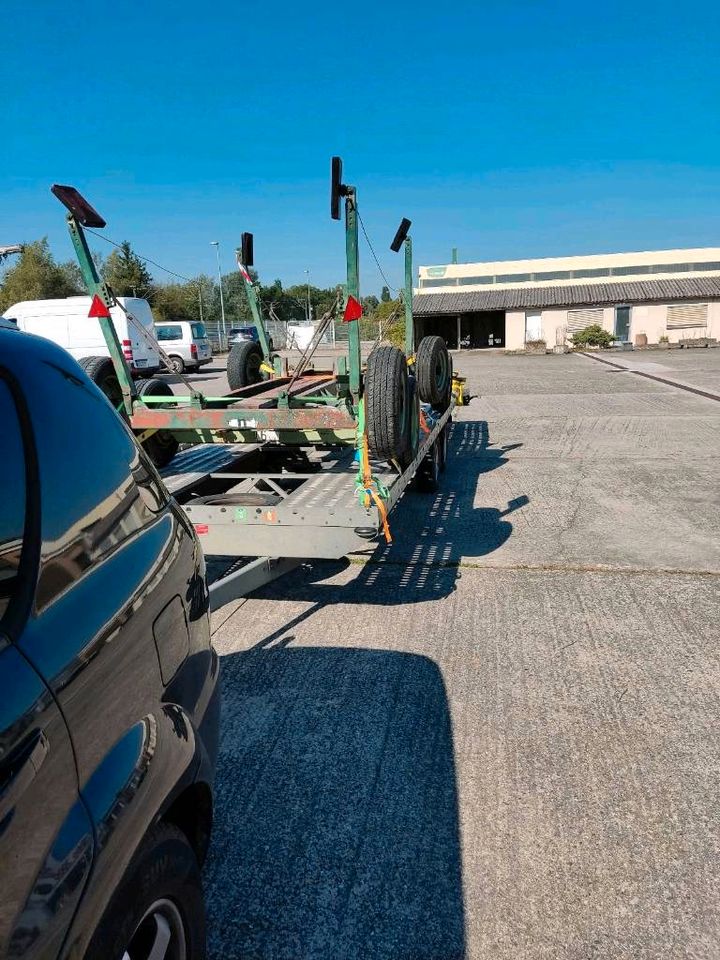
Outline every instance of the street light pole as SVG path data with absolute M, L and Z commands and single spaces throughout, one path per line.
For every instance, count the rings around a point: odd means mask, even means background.
M 221 269 L 219 250 L 219 241 L 212 241 L 211 243 L 216 249 L 218 275 L 220 295 L 221 313 L 221 326 L 222 332 L 221 336 L 222 344 L 227 349 L 227 339 L 223 289 Z

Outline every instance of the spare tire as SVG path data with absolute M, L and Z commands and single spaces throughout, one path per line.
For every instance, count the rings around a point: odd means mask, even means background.
M 368 359 L 364 385 L 365 413 L 370 457 L 380 460 L 401 460 L 409 444 L 409 390 L 406 358 L 402 351 L 392 345 L 381 345 L 373 350 Z
M 263 361 L 263 356 L 260 347 L 253 341 L 247 340 L 233 345 L 228 356 L 227 365 L 227 378 L 231 390 L 236 390 L 261 381 L 262 377 L 261 365 Z
M 420 403 L 417 386 L 417 382 L 414 376 L 408 375 L 408 437 L 405 450 L 399 461 L 403 469 L 407 468 L 415 458 L 420 440 Z
M 79 359 L 79 364 L 87 375 L 105 395 L 116 410 L 122 414 L 123 395 L 115 369 L 111 359 L 104 356 L 92 356 Z
M 451 387 L 451 381 L 452 371 L 450 358 L 445 341 L 439 336 L 426 336 L 420 341 L 415 358 L 415 374 L 417 378 L 420 397 L 420 401 L 437 406 L 446 403 Z
M 158 430 L 140 444 L 158 469 L 168 465 L 179 449 L 179 442 L 168 430 Z M 138 399 L 149 396 L 156 397 L 162 397 L 173 396 L 173 392 L 170 386 L 166 381 L 155 378 L 139 380 L 136 385 Z M 152 404 L 153 409 L 158 405 Z

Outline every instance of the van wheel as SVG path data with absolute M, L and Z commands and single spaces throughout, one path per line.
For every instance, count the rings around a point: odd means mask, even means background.
M 415 358 L 415 368 L 421 401 L 436 406 L 440 406 L 446 402 L 451 385 L 451 362 L 445 341 L 439 336 L 426 336 L 420 341 Z
M 199 866 L 191 846 L 182 831 L 174 825 L 160 823 L 150 830 L 131 863 L 94 934 L 85 960 L 107 960 L 131 957 L 135 960 L 149 960 L 156 957 L 202 960 L 206 957 L 205 908 Z
M 168 465 L 176 454 L 179 447 L 179 442 L 168 430 L 159 430 L 141 442 L 142 446 L 155 466 L 159 469 Z M 154 378 L 138 381 L 136 387 L 139 400 L 146 396 L 163 397 L 173 396 L 173 392 L 169 384 L 163 380 Z M 153 409 L 158 405 L 152 404 Z
M 263 359 L 261 351 L 257 344 L 253 341 L 244 341 L 233 345 L 228 356 L 227 365 L 227 376 L 230 389 L 236 390 L 261 381 L 263 376 L 260 368 Z
M 408 447 L 410 430 L 409 381 L 405 356 L 396 346 L 382 345 L 374 349 L 368 358 L 364 386 L 365 412 L 370 456 L 378 460 L 401 460 Z
M 79 359 L 79 364 L 87 375 L 105 395 L 116 410 L 120 411 L 122 407 L 123 397 L 119 381 L 110 357 L 96 356 Z
M 185 369 L 185 365 L 183 360 L 180 356 L 174 355 L 170 355 L 168 358 L 171 371 L 175 374 L 182 374 Z

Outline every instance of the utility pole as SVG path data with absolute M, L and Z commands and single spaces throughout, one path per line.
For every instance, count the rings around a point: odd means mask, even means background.
M 216 248 L 218 278 L 219 283 L 221 310 L 221 345 L 225 348 L 227 348 L 227 339 L 226 326 L 223 289 L 221 269 L 219 249 L 219 241 L 212 241 L 211 244 Z
M 305 271 L 306 277 L 307 299 L 306 314 L 306 318 L 309 323 L 312 319 L 310 300 L 309 279 L 309 271 L 307 268 Z

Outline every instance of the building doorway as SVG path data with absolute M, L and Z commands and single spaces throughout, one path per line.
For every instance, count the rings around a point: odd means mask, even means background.
M 463 314 L 460 319 L 460 347 L 467 349 L 477 349 L 499 347 L 505 347 L 505 311 L 483 311 L 483 312 Z
M 528 311 L 525 315 L 525 342 L 534 342 L 542 339 L 542 315 L 541 311 Z
M 629 339 L 630 328 L 631 308 L 628 306 L 617 306 L 615 309 L 615 338 L 620 341 L 627 342 Z

